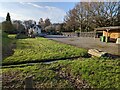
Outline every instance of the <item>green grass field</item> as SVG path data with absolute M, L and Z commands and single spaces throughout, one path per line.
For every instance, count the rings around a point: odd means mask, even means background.
M 62 72 L 65 77 L 72 77 L 70 78 L 75 80 L 74 81 L 78 80 L 85 81 L 90 87 L 94 88 L 105 89 L 103 88 L 110 89 L 115 89 L 115 88 L 119 89 L 120 87 L 120 78 L 119 80 L 120 74 L 120 60 L 118 59 L 98 58 L 85 58 L 83 57 L 87 55 L 87 51 L 85 49 L 77 48 L 73 46 L 68 45 L 59 43 L 45 38 L 39 38 L 41 37 L 36 38 L 16 39 L 15 40 L 15 35 L 4 35 L 3 42 L 3 49 L 8 50 L 9 46 L 10 48 L 10 52 L 12 50 L 15 52 L 10 55 L 4 58 L 3 62 L 1 62 L 5 65 L 6 63 L 6 66 L 3 66 L 2 71 L 2 87 L 5 88 L 23 88 L 25 84 L 24 82 L 25 78 L 29 76 L 33 76 L 33 84 L 34 88 L 60 88 L 58 89 L 65 88 L 74 88 L 75 83 L 71 83 L 71 81 L 66 79 L 66 78 L 60 76 L 59 73 Z M 69 60 L 69 59 L 57 61 L 49 64 L 42 63 L 34 64 L 27 64 L 27 63 L 36 61 L 40 61 L 65 58 L 77 57 L 78 56 L 82 57 L 75 60 Z M 22 64 L 16 65 L 18 63 L 24 63 L 22 62 L 26 62 L 26 64 Z M 11 49 L 11 47 L 14 43 L 16 47 L 12 48 Z M 8 64 L 15 64 L 12 66 L 7 66 L 7 63 Z
M 14 51 L 13 55 L 12 55 L 8 57 L 3 60 L 3 64 L 13 64 L 29 62 L 36 61 L 42 61 L 46 60 L 47 62 L 47 60 L 60 59 L 74 57 L 82 56 L 83 57 L 87 55 L 87 50 L 83 49 L 68 45 L 60 43 L 50 40 L 44 38 L 38 37 L 39 38 L 34 38 L 20 39 L 16 39 L 15 44 L 16 48 L 12 50 L 14 50 Z
M 120 61 L 118 60 L 108 60 L 93 58 L 89 59 L 84 59 L 72 60 L 74 61 L 68 60 L 69 61 L 64 60 L 56 62 L 49 64 L 42 64 L 24 65 L 19 65 L 18 67 L 8 68 L 4 68 L 2 69 L 3 73 L 3 88 L 6 87 L 12 87 L 12 85 L 14 85 L 13 87 L 15 88 L 19 87 L 23 87 L 24 85 L 23 81 L 26 79 L 24 78 L 31 75 L 33 76 L 34 86 L 36 88 L 74 88 L 71 86 L 73 86 L 69 81 L 60 77 L 57 73 L 58 71 L 59 73 L 59 69 L 67 74 L 68 73 L 73 77 L 75 78 L 79 76 L 79 79 L 85 81 L 93 88 L 99 88 L 104 89 L 102 88 L 111 89 L 115 89 L 115 88 L 119 89 L 120 87 L 120 78 L 119 80 L 120 74 Z

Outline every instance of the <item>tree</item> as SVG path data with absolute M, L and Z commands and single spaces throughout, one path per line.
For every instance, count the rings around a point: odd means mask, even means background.
M 73 9 L 69 11 L 66 16 L 64 20 L 66 24 L 65 28 L 66 28 L 67 31 L 76 31 L 74 30 L 78 28 L 78 23 L 76 19 L 76 12 L 77 14 L 76 9 Z
M 12 34 L 12 33 L 16 33 L 15 29 L 12 24 L 12 23 L 9 22 L 9 21 L 6 21 L 2 22 L 2 30 L 7 33 Z
M 51 25 L 51 23 L 49 18 L 48 18 L 46 19 L 45 19 L 44 23 L 45 21 L 45 27 Z
M 10 21 L 11 23 L 11 20 L 9 12 L 8 12 L 6 17 L 6 21 Z
M 69 11 L 66 17 L 65 18 L 66 27 L 69 27 L 71 30 L 73 27 L 72 25 L 76 26 L 76 24 L 78 25 L 77 28 L 78 26 L 81 30 L 82 31 L 89 31 L 94 30 L 95 27 L 99 27 L 114 26 L 120 25 L 120 18 L 119 20 L 120 14 L 120 2 L 81 2 L 77 3 L 73 9 Z
M 49 34 L 54 34 L 55 32 L 55 27 L 52 25 L 47 26 L 45 27 L 45 31 Z
M 7 33 L 16 33 L 15 30 L 15 28 L 14 28 L 12 23 L 11 22 L 10 14 L 8 13 L 7 12 L 6 21 L 2 22 L 2 30 Z
M 25 33 L 25 28 L 23 24 L 22 25 L 22 21 L 18 20 L 14 20 L 16 21 L 13 21 L 13 25 L 17 32 L 20 33 Z
M 41 27 L 42 31 L 46 30 L 45 29 L 45 23 L 41 17 L 38 23 Z

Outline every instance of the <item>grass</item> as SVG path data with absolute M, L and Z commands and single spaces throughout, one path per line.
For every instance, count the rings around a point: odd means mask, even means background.
M 8 57 L 3 60 L 3 64 L 13 64 L 27 62 L 37 61 L 41 61 L 55 59 L 60 59 L 65 58 L 76 57 L 80 56 L 83 57 L 87 55 L 87 51 L 84 49 L 79 48 L 72 46 L 60 43 L 50 40 L 49 40 L 45 38 L 37 37 L 39 38 L 33 38 L 21 39 L 17 39 L 16 42 L 16 48 L 14 50 L 14 54 Z
M 109 89 L 114 88 L 112 89 L 116 88 L 120 88 L 120 78 L 119 80 L 120 74 L 120 60 L 112 60 L 106 59 L 108 60 L 102 59 L 94 58 L 96 59 L 91 58 L 90 59 L 78 60 L 77 60 L 70 62 L 68 66 L 62 69 L 63 70 L 67 72 L 71 73 L 71 75 L 76 76 L 80 76 L 83 78 L 81 79 L 87 81 L 88 85 L 89 83 L 91 87 L 96 88 L 111 88 Z M 63 63 L 64 65 L 64 62 Z
M 60 78 L 55 71 L 51 70 L 52 66 L 53 67 L 52 65 L 36 64 L 32 66 L 19 67 L 15 68 L 3 69 L 3 79 L 2 79 L 3 81 L 2 86 L 3 84 L 3 88 L 24 88 L 24 82 L 25 78 L 29 76 L 33 76 L 33 84 L 34 88 L 60 88 L 58 89 L 63 88 L 72 88 L 72 86 L 70 86 L 69 82 L 65 80 Z
M 79 76 L 79 80 L 80 79 L 87 82 L 92 88 L 98 88 L 105 89 L 103 88 L 109 89 L 107 88 L 111 89 L 120 88 L 120 78 L 119 80 L 120 74 L 120 61 L 118 60 L 114 60 L 106 59 L 108 60 L 95 58 L 91 58 L 89 59 L 82 59 L 72 60 L 74 61 L 68 60 L 69 61 L 64 60 L 56 62 L 49 64 L 40 64 L 26 65 L 10 68 L 4 68 L 2 69 L 3 73 L 3 87 L 12 87 L 12 85 L 14 85 L 13 87 L 23 87 L 24 85 L 24 83 L 21 83 L 26 79 L 24 78 L 30 75 L 34 76 L 34 87 L 43 88 L 73 88 L 73 87 L 69 81 L 60 77 L 57 73 L 61 67 L 61 70 L 67 73 L 70 73 L 71 76 L 75 78 Z
M 64 75 L 68 75 L 67 73 L 76 80 L 76 78 L 78 78 L 83 81 L 85 81 L 93 88 L 97 88 L 102 89 L 106 88 L 107 89 L 115 89 L 115 88 L 119 89 L 120 87 L 120 78 L 119 80 L 120 74 L 120 61 L 119 59 L 111 60 L 113 59 L 101 58 L 80 58 L 82 59 L 72 60 L 63 60 L 55 62 L 48 64 L 41 63 L 35 64 L 26 64 L 22 65 L 22 64 L 14 66 L 4 67 L 2 69 L 2 81 L 3 88 L 23 88 L 25 83 L 24 82 L 25 78 L 32 75 L 33 77 L 33 86 L 36 88 L 59 88 L 57 89 L 64 88 L 74 88 L 70 81 L 60 77 L 58 73 L 60 71 L 61 71 L 67 74 Z M 3 45 L 4 43 L 4 47 L 8 47 L 15 42 L 16 48 L 14 48 L 14 53 L 10 56 L 9 56 L 5 58 L 4 57 L 3 64 L 12 64 L 21 63 L 25 61 L 27 62 L 40 61 L 55 59 L 67 58 L 71 57 L 82 56 L 86 56 L 87 52 L 86 50 L 79 48 L 74 47 L 69 45 L 63 44 L 53 41 L 43 38 L 33 38 L 19 39 L 15 39 L 15 35 L 8 35 L 8 37 L 2 39 L 4 39 Z
M 15 35 L 8 35 L 8 34 L 3 32 L 2 35 L 2 57 L 3 59 L 9 56 L 13 53 L 13 50 L 11 50 L 15 47 L 13 47 L 15 44 Z

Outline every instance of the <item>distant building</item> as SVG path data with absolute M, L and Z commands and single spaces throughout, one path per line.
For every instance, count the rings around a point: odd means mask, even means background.
M 35 36 L 40 36 L 41 32 L 41 27 L 39 25 L 33 24 L 29 26 L 31 27 L 28 29 L 28 33 L 29 35 L 33 34 Z

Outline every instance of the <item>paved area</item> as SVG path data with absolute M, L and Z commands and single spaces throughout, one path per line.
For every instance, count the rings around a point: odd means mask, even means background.
M 88 49 L 93 49 L 91 48 L 98 49 L 99 49 L 106 52 L 117 55 L 120 55 L 120 43 L 119 45 L 115 43 L 111 43 L 101 42 L 99 38 L 85 37 L 78 37 L 72 36 L 74 37 L 70 36 L 72 37 L 57 35 L 49 35 L 45 36 L 46 38 L 57 41 L 68 44 L 73 45 L 77 47 Z

